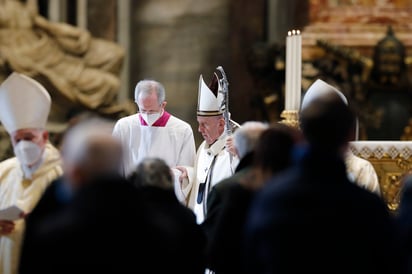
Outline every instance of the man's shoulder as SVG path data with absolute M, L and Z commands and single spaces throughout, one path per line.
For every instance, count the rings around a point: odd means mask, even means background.
M 121 132 L 126 131 L 130 131 L 133 125 L 137 127 L 141 125 L 140 124 L 138 121 L 138 113 L 134 114 L 127 116 L 121 118 L 115 122 L 113 130 L 114 133 L 121 131 Z
M 16 157 L 13 157 L 6 159 L 0 162 L 0 175 L 8 170 L 14 169 L 18 167 L 19 167 L 19 163 Z
M 191 131 L 192 129 L 190 125 L 190 124 L 183 120 L 173 115 L 171 115 L 167 124 L 169 126 L 183 128 L 189 128 Z
M 235 173 L 234 175 L 231 176 L 221 181 L 214 186 L 213 187 L 216 191 L 220 192 L 224 192 L 231 191 L 229 190 L 237 187 L 240 186 L 238 178 Z
M 376 177 L 376 178 L 373 178 L 373 181 L 377 181 L 377 176 L 376 173 L 375 169 L 371 162 L 365 159 L 359 157 L 355 155 L 350 155 L 352 156 L 346 157 L 345 162 L 348 174 L 353 174 L 356 180 L 360 180 L 360 176 L 371 176 Z M 361 180 L 364 181 L 365 177 Z M 370 179 L 366 180 L 370 182 Z
M 346 188 L 347 188 L 347 192 L 350 198 L 353 203 L 357 202 L 364 203 L 362 202 L 369 203 L 375 203 L 381 205 L 385 205 L 384 201 L 377 195 L 374 193 L 366 189 L 365 188 L 351 182 L 347 183 L 349 184 L 345 184 Z
M 133 121 L 136 121 L 137 117 L 138 119 L 138 114 L 136 113 L 134 114 L 123 117 L 116 121 L 115 125 L 122 125 L 129 124 Z
M 6 179 L 10 177 L 13 181 L 15 176 L 22 176 L 20 164 L 16 157 L 12 157 L 4 160 L 0 163 L 0 183 L 1 183 L 8 180 Z
M 346 160 L 346 164 L 350 164 L 354 166 L 361 165 L 372 165 L 369 161 L 353 154 L 354 153 L 352 153 L 348 155 L 345 160 Z
M 201 152 L 200 148 L 201 149 L 205 150 L 205 148 L 207 144 L 205 140 L 203 140 L 199 146 L 198 148 L 200 151 Z
M 267 180 L 260 192 L 263 199 L 267 197 L 271 200 L 273 196 L 285 197 L 289 195 L 290 192 L 293 195 L 300 187 L 301 182 L 307 179 L 302 175 L 302 171 L 299 167 L 295 166 L 287 169 L 273 176 Z

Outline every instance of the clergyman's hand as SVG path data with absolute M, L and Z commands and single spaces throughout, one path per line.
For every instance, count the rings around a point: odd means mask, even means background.
M 7 235 L 13 232 L 15 225 L 13 221 L 4 220 L 0 220 L 0 235 Z
M 238 155 L 237 154 L 236 149 L 234 145 L 233 137 L 232 136 L 228 136 L 226 139 L 225 144 L 226 150 L 231 154 L 234 156 Z
M 179 177 L 180 184 L 181 183 L 182 183 L 184 179 L 188 179 L 188 173 L 186 168 L 181 166 L 176 166 L 175 168 L 179 170 L 181 173 Z

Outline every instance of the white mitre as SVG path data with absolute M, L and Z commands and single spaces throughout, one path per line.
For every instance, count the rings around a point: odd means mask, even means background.
M 305 109 L 310 103 L 316 99 L 331 93 L 335 93 L 339 95 L 343 102 L 348 106 L 348 102 L 344 94 L 334 87 L 325 82 L 325 81 L 318 79 L 309 87 L 304 96 L 302 102 L 301 106 L 301 110 Z
M 305 109 L 312 101 L 323 96 L 327 94 L 334 93 L 338 94 L 339 96 L 346 105 L 348 105 L 348 101 L 344 94 L 336 88 L 330 85 L 324 81 L 319 79 L 318 79 L 311 85 L 305 94 L 303 98 L 301 106 L 301 110 Z M 357 118 L 356 121 L 356 128 L 355 139 L 358 140 L 359 132 L 359 122 Z
M 215 72 L 214 76 L 217 80 L 218 84 L 218 90 L 216 96 L 211 89 L 207 86 L 203 79 L 201 74 L 199 80 L 198 99 L 197 114 L 199 116 L 215 116 L 223 114 L 224 107 L 222 103 L 224 99 L 222 92 L 221 93 L 222 88 L 218 77 Z
M 45 129 L 51 106 L 51 99 L 49 94 L 45 88 L 40 83 L 29 77 L 19 73 L 13 72 L 0 86 L 0 120 L 6 130 L 9 134 L 19 129 L 32 128 L 38 128 Z

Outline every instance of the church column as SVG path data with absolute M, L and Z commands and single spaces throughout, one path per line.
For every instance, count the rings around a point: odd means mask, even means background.
M 290 17 L 289 1 L 273 0 L 268 0 L 268 7 L 267 30 L 267 34 L 268 42 L 271 43 L 283 44 L 286 36 L 286 34 L 290 27 L 290 22 L 291 15 Z
M 118 101 L 121 102 L 131 97 L 129 78 L 129 57 L 130 25 L 130 12 L 131 0 L 87 0 L 87 15 L 88 17 L 87 28 L 93 36 L 116 42 L 124 49 L 124 56 L 122 68 L 120 76 L 120 89 L 118 95 Z
M 77 0 L 77 6 L 76 4 L 77 13 L 76 11 L 77 17 L 77 18 L 76 22 L 77 26 L 83 29 L 87 29 L 88 25 L 88 0 Z
M 67 22 L 67 0 L 61 0 L 57 1 L 53 0 L 49 0 L 48 5 L 48 19 L 53 22 Z
M 130 82 L 130 15 L 131 5 L 130 0 L 124 0 L 118 1 L 117 14 L 117 40 L 120 45 L 124 48 L 125 54 L 124 58 L 122 71 L 120 76 L 121 84 L 120 93 L 119 91 L 118 99 L 120 102 L 125 100 L 131 97 Z
M 305 0 L 290 0 L 286 1 L 282 0 L 267 0 L 268 13 L 267 14 L 267 34 L 268 42 L 272 44 L 284 44 L 286 37 L 288 31 L 292 29 L 302 29 L 303 26 L 307 24 L 308 19 L 309 1 Z

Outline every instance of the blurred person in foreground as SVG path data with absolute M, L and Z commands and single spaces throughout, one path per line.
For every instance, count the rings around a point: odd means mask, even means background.
M 0 85 L 0 121 L 10 136 L 15 156 L 0 163 L 0 209 L 16 206 L 23 212 L 18 216 L 10 216 L 6 219 L 0 220 L 0 274 L 12 274 L 17 273 L 20 255 L 21 244 L 25 229 L 25 220 L 20 217 L 31 212 L 51 182 L 62 174 L 60 153 L 48 140 L 49 135 L 46 126 L 51 105 L 50 95 L 42 85 L 28 76 L 14 72 Z
M 64 168 L 64 173 L 60 194 L 66 198 L 63 206 L 57 210 L 53 210 L 35 223 L 27 243 L 26 248 L 23 252 L 27 260 L 22 260 L 20 267 L 21 273 L 135 273 L 139 271 L 143 273 L 150 273 L 150 267 L 154 260 L 150 261 L 144 250 L 151 246 L 146 239 L 151 230 L 147 224 L 147 217 L 144 212 L 145 208 L 139 197 L 138 190 L 119 175 L 119 166 L 122 156 L 122 147 L 118 140 L 112 136 L 112 124 L 105 120 L 93 118 L 78 123 L 67 132 L 63 140 L 62 149 Z
M 62 174 L 51 182 L 47 187 L 39 201 L 30 213 L 26 214 L 25 219 L 26 226 L 22 246 L 22 251 L 20 261 L 21 268 L 19 269 L 19 273 L 31 273 L 31 263 L 37 263 L 38 258 L 32 253 L 38 254 L 36 248 L 33 249 L 32 241 L 35 237 L 37 225 L 45 220 L 44 219 L 62 210 L 71 199 L 72 194 L 68 187 L 67 182 L 65 182 L 65 176 Z M 79 112 L 71 116 L 68 122 L 68 126 L 65 131 L 59 139 L 59 145 L 61 146 L 66 132 L 68 131 L 77 124 L 83 121 L 94 118 L 98 118 L 99 116 L 91 112 L 87 111 L 85 112 Z M 96 119 L 97 121 L 101 120 Z
M 396 216 L 398 224 L 399 224 L 401 233 L 400 232 L 403 254 L 404 254 L 407 266 L 407 273 L 412 273 L 412 174 L 407 174 L 402 180 L 402 188 L 400 194 L 400 201 Z
M 352 183 L 347 177 L 344 157 L 349 141 L 353 139 L 355 115 L 335 92 L 314 100 L 300 112 L 300 126 L 309 147 L 294 167 L 271 179 L 253 201 L 246 226 L 246 262 L 248 273 L 401 273 L 403 266 L 399 251 L 399 243 L 397 237 L 397 228 L 384 203 L 378 196 Z
M 209 194 L 209 209 L 205 222 L 201 225 L 208 233 L 208 248 L 207 253 L 208 267 L 217 274 L 228 273 L 244 273 L 243 242 L 243 233 L 247 215 L 252 200 L 255 194 L 264 184 L 268 179 L 289 167 L 292 162 L 292 151 L 299 132 L 295 129 L 282 124 L 274 124 L 268 128 L 266 124 L 258 122 L 246 122 L 234 133 L 234 147 L 241 159 L 235 174 L 216 185 Z
M 376 172 L 372 164 L 368 161 L 353 154 L 348 145 L 344 158 L 346 167 L 346 171 L 349 178 L 352 182 L 372 192 L 379 196 L 381 196 L 380 186 Z M 322 80 L 318 79 L 311 86 L 307 91 L 303 97 L 301 107 L 301 111 L 305 109 L 311 102 L 317 98 L 324 96 L 331 93 L 337 94 L 344 103 L 348 106 L 348 101 L 344 94 L 334 87 L 330 85 Z M 354 137 L 351 141 L 356 140 L 357 121 L 353 126 Z
M 206 242 L 206 238 L 202 229 L 196 222 L 196 218 L 193 212 L 188 208 L 180 203 L 175 196 L 173 182 L 173 175 L 169 167 L 164 160 L 157 158 L 147 158 L 142 160 L 130 177 L 131 183 L 137 187 L 141 193 L 141 197 L 146 205 L 146 213 L 150 218 L 153 229 L 147 237 L 151 239 L 154 255 L 162 262 L 157 264 L 157 268 L 165 273 L 188 273 L 186 274 L 204 273 L 205 267 L 205 259 L 204 255 Z M 182 263 L 182 254 L 185 254 L 184 259 L 184 263 Z
M 213 231 L 216 223 L 216 218 L 219 214 L 222 206 L 222 201 L 233 186 L 239 185 L 239 180 L 249 176 L 252 170 L 254 151 L 255 146 L 262 132 L 264 132 L 268 127 L 268 125 L 264 123 L 255 121 L 249 121 L 242 124 L 240 128 L 233 134 L 232 143 L 232 148 L 233 152 L 239 159 L 239 163 L 237 166 L 233 175 L 223 180 L 211 188 L 211 190 L 208 195 L 207 214 L 202 226 L 208 234 Z

